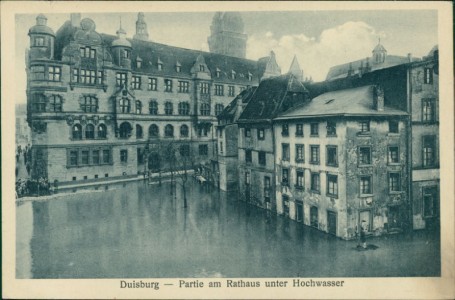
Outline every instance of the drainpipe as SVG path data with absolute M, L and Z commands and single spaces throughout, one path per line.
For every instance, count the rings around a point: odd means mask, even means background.
M 407 113 L 408 111 L 407 126 L 406 141 L 408 154 L 406 164 L 407 162 L 408 176 L 408 190 L 409 216 L 410 220 L 409 228 L 411 231 L 414 229 L 413 218 L 413 200 L 414 202 L 413 195 L 412 184 L 413 180 L 412 167 L 412 136 L 412 91 L 411 76 L 411 72 L 412 68 L 410 66 L 407 70 L 407 84 L 408 106 Z
M 271 131 L 272 129 L 272 135 L 273 155 L 273 170 L 272 175 L 273 181 L 274 201 L 274 203 L 271 209 L 275 211 L 276 214 L 277 212 L 277 208 L 276 210 L 277 205 L 276 193 L 276 160 L 275 162 L 276 156 L 276 147 L 275 142 L 274 123 L 272 118 L 270 121 Z

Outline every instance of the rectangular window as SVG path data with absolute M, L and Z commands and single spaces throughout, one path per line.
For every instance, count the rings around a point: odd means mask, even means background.
M 313 164 L 319 164 L 320 160 L 320 149 L 318 145 L 311 145 L 310 148 L 310 155 L 311 153 L 310 159 L 310 163 Z
M 392 192 L 396 192 L 401 190 L 400 183 L 400 173 L 389 173 L 389 191 Z
M 435 165 L 436 142 L 436 140 L 435 136 L 423 136 L 423 167 L 431 167 Z
M 338 165 L 337 156 L 337 147 L 335 146 L 327 146 L 326 149 L 327 153 L 326 154 L 327 160 L 326 162 L 327 166 L 336 166 Z
M 424 71 L 424 83 L 427 84 L 432 84 L 433 82 L 433 69 L 431 68 L 425 68 Z
M 128 74 L 124 73 L 119 73 L 121 72 L 117 73 L 116 74 L 116 84 L 117 86 L 121 86 L 125 85 L 126 81 L 126 75 Z
M 45 67 L 43 66 L 32 66 L 31 68 L 32 76 L 33 80 L 44 80 L 45 78 Z
M 35 40 L 34 46 L 41 47 L 39 46 L 44 46 L 44 38 L 42 37 L 35 37 L 35 38 L 34 42 Z
M 86 165 L 89 163 L 89 152 L 88 150 L 84 150 L 82 151 L 81 152 L 81 164 Z
M 359 165 L 370 165 L 371 163 L 371 148 L 369 147 L 359 147 Z
M 303 189 L 304 187 L 304 171 L 302 170 L 297 170 L 296 173 L 296 183 L 295 187 L 298 189 Z
M 78 164 L 78 151 L 74 150 L 70 151 L 70 165 L 73 166 L 77 166 Z
M 250 185 L 250 174 L 249 172 L 245 172 L 245 183 L 246 185 Z
M 372 194 L 372 180 L 371 176 L 361 176 L 360 179 L 360 194 L 364 194 L 362 195 L 368 194 L 366 195 Z
M 251 137 L 251 129 L 249 128 L 245 128 L 244 131 L 244 136 L 247 137 Z
M 205 156 L 208 155 L 208 145 L 206 144 L 201 144 L 203 145 L 199 145 L 199 155 Z
M 259 151 L 258 154 L 258 161 L 260 165 L 265 166 L 266 164 L 266 153 L 263 151 Z
M 120 150 L 120 161 L 123 162 L 127 162 L 128 157 L 128 153 L 127 150 Z
M 73 71 L 72 82 L 77 83 L 79 82 L 79 69 L 73 69 Z
M 224 86 L 222 85 L 215 84 L 215 95 L 222 96 L 224 95 Z
M 289 185 L 289 170 L 285 168 L 283 168 L 282 171 L 282 185 L 287 186 Z
M 319 124 L 317 123 L 311 123 L 310 126 L 310 132 L 311 136 L 318 136 L 319 134 Z
M 235 96 L 235 87 L 233 86 L 228 86 L 228 95 L 231 96 Z
M 328 174 L 327 177 L 327 195 L 337 197 L 338 195 L 338 186 L 337 175 L 332 175 Z
M 157 89 L 157 79 L 155 78 L 150 78 L 149 76 L 148 81 L 148 90 L 152 91 L 156 91 Z
M 141 77 L 139 76 L 132 76 L 132 80 L 131 85 L 132 85 L 132 89 L 136 90 L 140 90 L 141 88 Z
M 96 50 L 94 49 L 90 49 L 90 58 L 93 59 L 96 57 Z
M 285 161 L 289 161 L 290 159 L 290 149 L 289 144 L 284 144 L 283 142 L 282 147 L 282 160 Z
M 304 145 L 302 144 L 296 144 L 296 156 L 295 158 L 296 162 L 304 162 Z
M 223 154 L 223 150 L 224 152 L 223 147 L 223 143 L 224 142 L 220 141 L 220 147 L 219 145 L 220 149 L 220 154 Z
M 303 124 L 296 124 L 296 136 L 303 136 Z
M 57 66 L 49 66 L 48 68 L 49 76 L 49 80 L 52 81 L 60 81 L 61 77 L 61 67 Z
M 435 103 L 434 99 L 423 99 L 422 102 L 422 121 L 425 122 L 431 122 L 435 121 Z
M 423 213 L 424 217 L 432 217 L 436 215 L 437 215 L 438 203 L 438 194 L 437 187 L 425 187 L 422 192 L 423 194 Z
M 42 94 L 34 94 L 33 97 L 33 111 L 38 112 L 42 112 L 46 111 L 46 97 Z
M 327 124 L 327 136 L 336 136 L 336 122 L 330 121 L 328 121 Z
M 251 163 L 252 161 L 252 150 L 247 149 L 246 151 L 245 149 L 245 159 L 246 163 Z
M 178 81 L 178 92 L 181 93 L 188 93 L 189 91 L 189 82 L 187 81 Z
M 315 192 L 320 192 L 320 174 L 318 173 L 311 173 L 311 190 Z
M 399 122 L 396 120 L 389 120 L 389 132 L 392 133 L 399 133 Z
M 368 121 L 361 121 L 360 123 L 359 121 L 360 133 L 364 133 L 365 134 L 370 132 L 370 122 Z
M 389 164 L 392 164 L 399 163 L 399 147 L 395 146 L 390 146 L 388 149 L 388 160 Z
M 93 150 L 92 153 L 92 163 L 96 165 L 98 165 L 100 162 L 100 151 L 98 150 Z
M 289 134 L 289 128 L 288 124 L 283 124 L 282 127 L 282 133 L 281 131 L 282 136 L 288 136 Z
M 209 84 L 204 82 L 200 84 L 200 93 L 205 95 L 208 94 L 209 94 Z
M 258 140 L 264 140 L 265 138 L 265 130 L 262 128 L 258 128 L 257 131 L 257 136 Z
M 107 164 L 110 163 L 110 150 L 103 150 L 103 163 Z
M 165 92 L 172 92 L 172 80 L 170 79 L 165 79 L 164 82 L 165 88 Z
M 103 78 L 104 76 L 103 71 L 97 71 L 97 82 L 98 84 L 102 84 L 103 82 Z

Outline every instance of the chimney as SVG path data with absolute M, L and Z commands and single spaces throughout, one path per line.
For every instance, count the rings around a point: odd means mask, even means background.
M 71 13 L 70 15 L 71 25 L 75 27 L 79 27 L 80 26 L 81 18 L 81 14 L 79 13 Z
M 373 91 L 373 108 L 378 111 L 383 111 L 384 109 L 384 93 L 383 89 L 379 86 L 374 86 Z
M 409 53 L 407 54 L 408 62 L 412 62 L 412 57 L 411 53 Z

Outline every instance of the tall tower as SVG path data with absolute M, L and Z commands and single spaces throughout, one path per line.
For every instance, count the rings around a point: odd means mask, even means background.
M 144 13 L 140 12 L 138 14 L 138 18 L 136 22 L 136 33 L 133 38 L 136 39 L 140 40 L 147 41 L 149 40 L 149 36 L 147 28 L 147 25 L 144 18 Z
M 211 26 L 211 34 L 208 38 L 208 41 L 210 52 L 215 53 L 242 58 L 245 58 L 246 52 L 246 46 L 247 36 L 244 32 L 244 24 L 240 13 L 236 12 L 217 12 L 213 18 Z

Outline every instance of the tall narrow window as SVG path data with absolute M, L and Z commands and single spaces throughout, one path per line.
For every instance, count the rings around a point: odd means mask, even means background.
M 313 136 L 318 136 L 319 134 L 319 124 L 317 123 L 311 123 L 310 126 L 310 135 Z
M 246 149 L 245 152 L 245 162 L 247 163 L 251 163 L 252 161 L 252 150 L 248 149 Z
M 107 134 L 107 129 L 106 125 L 102 124 L 98 125 L 98 138 L 106 138 Z
M 304 187 L 304 171 L 302 170 L 297 170 L 296 173 L 296 183 L 295 187 L 298 189 L 303 189 Z
M 188 137 L 189 133 L 189 129 L 187 125 L 183 124 L 185 125 L 181 125 L 180 130 L 180 136 L 183 137 Z
M 235 86 L 228 86 L 228 96 L 235 96 Z
M 85 138 L 88 139 L 94 139 L 95 137 L 95 130 L 94 125 L 90 124 L 88 124 L 86 125 L 85 134 Z
M 436 139 L 435 136 L 423 136 L 423 167 L 433 167 L 435 164 L 436 143 Z
M 370 165 L 371 163 L 371 148 L 369 147 L 359 147 L 359 165 Z
M 327 136 L 336 136 L 336 122 L 332 121 L 328 121 L 327 124 Z
M 165 88 L 165 92 L 172 92 L 172 80 L 170 79 L 166 79 L 164 80 Z
M 123 113 L 130 113 L 131 109 L 131 107 L 130 100 L 127 98 L 123 98 L 121 99 L 120 100 L 120 111 Z
M 128 154 L 127 150 L 120 150 L 120 161 L 123 162 L 127 162 L 128 158 Z
M 282 127 L 282 133 L 281 131 L 282 136 L 289 136 L 289 125 L 287 124 L 283 124 Z
M 431 122 L 435 120 L 435 101 L 432 99 L 423 99 L 422 104 L 422 121 L 425 122 Z
M 100 163 L 100 151 L 98 150 L 93 150 L 92 153 L 92 164 L 97 165 Z
M 289 186 L 289 169 L 283 168 L 282 171 L 282 185 L 287 186 Z
M 371 176 L 361 176 L 360 179 L 360 194 L 367 195 L 372 194 L 372 180 Z
M 166 102 L 165 105 L 165 114 L 168 115 L 172 115 L 173 113 L 173 104 L 170 102 Z
M 392 164 L 399 163 L 399 148 L 396 146 L 392 146 L 388 147 L 388 160 L 389 164 Z
M 264 178 L 264 199 L 266 203 L 269 203 L 270 201 L 271 186 L 270 177 L 266 176 Z
M 296 156 L 295 158 L 296 162 L 304 162 L 304 145 L 300 144 L 296 144 Z
M 338 186 L 337 175 L 332 175 L 328 174 L 327 177 L 327 195 L 335 197 L 339 196 L 338 195 Z
M 143 131 L 142 126 L 141 126 L 138 124 L 136 124 L 136 138 L 139 139 L 143 138 Z
M 219 115 L 224 109 L 224 105 L 222 104 L 216 104 L 215 107 L 215 115 Z
M 172 125 L 169 124 L 165 126 L 165 137 L 173 137 L 174 135 L 174 129 Z
M 33 98 L 33 102 L 32 107 L 34 112 L 45 112 L 46 110 L 46 97 L 42 94 L 34 94 Z
M 132 78 L 131 85 L 132 89 L 136 90 L 140 90 L 141 88 L 141 77 L 139 76 L 132 76 Z
M 109 164 L 111 160 L 110 156 L 111 154 L 110 150 L 106 149 L 104 150 L 103 151 L 103 163 L 105 164 Z
M 204 82 L 200 84 L 200 93 L 203 94 L 209 94 L 209 84 Z
M 263 128 L 258 128 L 257 131 L 257 136 L 258 140 L 264 140 L 265 138 L 265 129 Z
M 303 124 L 299 123 L 300 124 L 296 124 L 296 136 L 302 136 L 304 135 L 303 130 Z
M 433 69 L 431 68 L 425 68 L 424 71 L 424 83 L 427 84 L 432 84 L 433 82 Z
M 189 82 L 187 81 L 179 81 L 178 84 L 178 92 L 181 93 L 188 93 L 189 91 Z
M 55 95 L 51 95 L 49 98 L 49 102 L 50 110 L 54 112 L 61 112 L 62 110 L 62 100 L 61 96 Z
M 319 164 L 320 160 L 320 155 L 319 146 L 317 145 L 311 145 L 310 148 L 310 163 L 313 164 Z
M 282 160 L 285 161 L 289 161 L 290 159 L 290 151 L 289 144 L 284 144 L 283 142 L 282 147 Z
M 210 115 L 210 105 L 206 103 L 202 103 L 200 107 L 200 113 L 202 116 L 206 116 Z
M 223 85 L 215 84 L 215 95 L 219 96 L 223 96 L 224 94 L 224 87 Z
M 401 191 L 400 180 L 400 173 L 389 173 L 389 190 L 390 192 L 394 192 Z
M 138 100 L 137 99 L 135 103 L 136 107 L 136 114 L 141 114 L 142 112 L 142 102 Z
M 260 165 L 265 166 L 266 164 L 266 152 L 264 151 L 258 151 L 258 161 Z
M 81 153 L 81 164 L 84 165 L 88 165 L 89 163 L 89 151 L 87 150 L 82 150 Z
M 320 174 L 318 173 L 311 173 L 311 190 L 314 192 L 320 192 Z
M 157 79 L 155 78 L 148 78 L 148 90 L 152 91 L 156 91 L 157 89 Z
M 326 164 L 329 166 L 336 166 L 338 165 L 337 148 L 336 146 L 327 146 L 326 150 L 327 152 L 326 154 L 327 160 Z
M 77 166 L 78 164 L 78 152 L 77 150 L 73 150 L 71 151 L 70 152 L 70 160 L 69 165 L 73 166 Z
M 119 73 L 121 72 L 117 73 L 116 74 L 116 84 L 117 86 L 121 86 L 125 85 L 126 81 L 126 75 L 128 74 L 124 73 Z
M 149 113 L 152 115 L 157 115 L 158 113 L 158 105 L 157 101 L 153 100 L 152 99 L 149 103 Z
M 150 124 L 149 131 L 149 137 L 158 137 L 159 135 L 159 127 L 157 125 L 153 124 L 151 126 Z
M 188 102 L 180 102 L 178 105 L 178 111 L 179 115 L 189 115 L 189 112 L 190 106 Z

